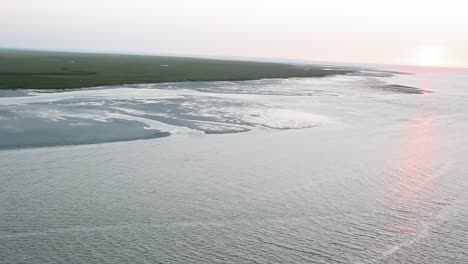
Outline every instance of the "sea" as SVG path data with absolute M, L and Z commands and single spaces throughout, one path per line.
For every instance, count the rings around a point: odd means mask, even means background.
M 0 264 L 33 263 L 355 263 L 468 263 L 468 70 L 394 66 L 375 66 L 375 68 L 356 68 L 354 73 L 316 78 L 267 79 L 230 82 L 192 82 L 124 85 L 65 90 L 0 90 Z

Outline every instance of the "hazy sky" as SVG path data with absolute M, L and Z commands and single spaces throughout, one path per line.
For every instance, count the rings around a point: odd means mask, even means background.
M 460 66 L 468 66 L 468 1 L 392 0 L 385 1 L 373 0 L 288 0 L 282 1 L 266 0 L 36 0 L 1 0 L 0 13 L 0 47 L 78 50 L 117 52 L 131 52 L 262 57 L 324 61 L 363 62 Z

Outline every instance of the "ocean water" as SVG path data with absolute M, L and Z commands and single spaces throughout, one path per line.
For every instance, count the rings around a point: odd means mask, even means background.
M 430 263 L 468 263 L 468 79 L 468 72 L 460 70 L 420 69 L 386 69 L 386 71 L 363 70 L 352 75 L 297 79 L 272 79 L 238 82 L 199 82 L 129 85 L 65 91 L 13 90 L 0 92 L 0 263 Z

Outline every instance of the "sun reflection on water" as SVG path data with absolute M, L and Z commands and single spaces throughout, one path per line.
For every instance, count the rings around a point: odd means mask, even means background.
M 382 227 L 379 229 L 378 234 L 379 239 L 377 253 L 384 257 L 391 255 L 397 251 L 404 247 L 409 247 L 423 237 L 427 235 L 430 216 L 435 212 L 431 205 L 431 195 L 437 176 L 433 168 L 436 152 L 434 141 L 433 117 L 431 112 L 421 110 L 414 116 L 412 124 L 409 126 L 404 145 L 397 159 L 391 161 L 384 182 L 385 190 L 381 203 L 384 207 L 385 213 Z

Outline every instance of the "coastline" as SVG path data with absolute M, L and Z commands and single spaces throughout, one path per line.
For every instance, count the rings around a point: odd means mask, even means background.
M 340 68 L 330 68 L 330 66 L 302 65 L 279 63 L 245 61 L 223 60 L 181 57 L 139 55 L 109 54 L 66 52 L 20 50 L 0 49 L 0 89 L 68 89 L 85 88 L 109 85 L 199 81 L 242 81 L 275 78 L 288 78 L 321 77 L 351 73 L 353 70 L 344 70 Z

